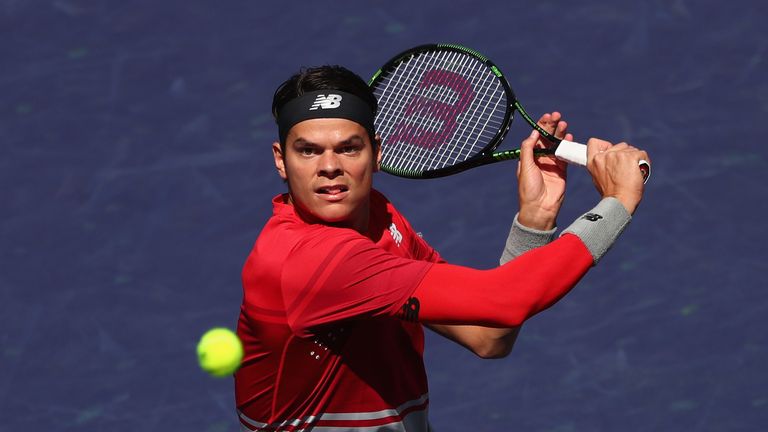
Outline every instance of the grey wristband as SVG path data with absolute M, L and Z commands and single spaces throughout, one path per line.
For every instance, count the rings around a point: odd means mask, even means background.
M 500 264 L 504 264 L 530 250 L 550 243 L 555 237 L 556 228 L 546 231 L 538 230 L 526 227 L 520 224 L 518 220 L 518 215 L 516 214 L 500 259 Z
M 603 199 L 591 211 L 584 214 L 563 231 L 561 235 L 568 233 L 578 236 L 586 246 L 592 255 L 595 265 L 613 244 L 631 220 L 631 216 L 620 202 L 614 198 L 609 197 Z

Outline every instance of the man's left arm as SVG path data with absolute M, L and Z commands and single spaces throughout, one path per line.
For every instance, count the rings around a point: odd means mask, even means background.
M 533 157 L 533 148 L 546 145 L 533 134 L 521 144 L 522 153 L 518 170 L 520 212 L 515 217 L 500 259 L 502 265 L 530 250 L 547 244 L 555 238 L 556 218 L 564 198 L 565 188 L 566 167 L 565 163 L 553 159 Z M 460 344 L 482 358 L 504 358 L 511 352 L 520 330 L 520 326 L 509 328 L 494 328 L 478 326 L 430 325 L 430 329 Z M 545 129 L 556 136 L 572 140 L 572 135 L 566 133 L 567 123 L 561 120 L 561 113 L 554 112 L 542 116 L 538 123 Z
M 488 359 L 506 357 L 511 351 L 519 333 L 520 327 L 506 328 L 496 328 L 477 326 L 440 325 L 432 325 L 428 327 L 437 333 L 458 343 L 473 352 L 480 357 Z M 547 244 L 555 238 L 556 227 L 549 230 L 538 230 L 526 227 L 519 222 L 519 215 L 516 215 L 499 262 L 502 265 L 530 250 Z

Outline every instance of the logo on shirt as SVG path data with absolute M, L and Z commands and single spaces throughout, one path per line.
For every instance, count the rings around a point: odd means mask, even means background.
M 334 109 L 339 107 L 342 99 L 341 95 L 334 94 L 330 94 L 326 95 L 320 94 L 316 98 L 309 110 L 317 110 L 318 108 L 325 109 Z
M 390 228 L 389 226 L 389 231 L 394 241 L 398 247 L 399 247 L 403 239 L 402 235 L 394 223 L 391 223 Z
M 420 303 L 417 297 L 412 297 L 402 306 L 401 315 L 401 319 L 405 321 L 412 322 L 417 322 L 420 308 Z

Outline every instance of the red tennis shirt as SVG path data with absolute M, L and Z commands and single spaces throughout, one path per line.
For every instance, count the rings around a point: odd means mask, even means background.
M 245 356 L 241 367 L 235 375 L 236 401 L 243 430 L 286 431 L 308 430 L 316 427 L 326 431 L 346 431 L 351 429 L 427 431 L 428 387 L 422 358 L 424 339 L 421 324 L 398 318 L 409 298 L 433 263 L 442 261 L 440 256 L 415 233 L 407 221 L 382 194 L 374 190 L 371 194 L 370 230 L 364 235 L 350 229 L 306 223 L 297 216 L 284 194 L 273 199 L 273 215 L 263 229 L 244 265 L 243 274 L 244 295 L 237 332 L 245 347 Z

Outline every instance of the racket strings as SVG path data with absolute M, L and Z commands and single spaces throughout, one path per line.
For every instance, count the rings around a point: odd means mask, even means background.
M 426 86 L 428 93 L 426 97 L 418 92 L 426 87 L 420 85 L 425 73 L 429 70 L 435 70 L 437 61 L 442 60 L 432 56 L 423 55 L 419 60 L 410 59 L 407 64 L 403 63 L 398 65 L 399 73 L 396 91 L 392 96 L 399 99 L 405 104 L 411 103 L 416 98 L 423 103 L 415 109 L 411 110 L 401 107 L 392 121 L 387 122 L 389 127 L 384 129 L 382 136 L 388 138 L 389 147 L 395 150 L 387 159 L 392 165 L 400 169 L 419 171 L 431 160 L 434 160 L 434 152 L 429 149 L 429 143 L 425 142 L 428 136 L 428 132 L 424 132 L 419 136 L 406 140 L 401 136 L 392 136 L 393 128 L 419 128 L 423 131 L 430 131 L 439 130 L 443 123 L 435 115 L 444 115 L 444 112 L 424 113 L 425 107 L 423 101 L 428 100 L 444 101 L 449 90 L 449 86 Z M 459 55 L 455 53 L 450 57 L 441 61 L 453 61 Z M 404 92 L 404 88 L 410 89 Z
M 384 137 L 393 138 L 388 141 L 389 149 L 394 151 L 398 157 L 401 152 L 406 151 L 410 143 L 413 152 L 420 153 L 424 151 L 423 134 L 420 139 L 407 141 L 392 136 L 392 128 L 405 126 L 407 114 L 411 114 L 406 122 L 411 125 L 417 124 L 426 130 L 435 130 L 440 124 L 439 120 L 431 116 L 422 115 L 423 107 L 419 107 L 415 112 L 409 112 L 401 107 L 392 111 L 387 111 L 388 106 L 385 104 L 382 111 L 386 115 L 381 117 L 384 121 L 383 127 L 379 129 Z M 405 104 L 415 96 L 416 91 L 405 92 L 403 88 L 419 90 L 419 80 L 425 71 L 427 63 L 423 62 L 420 64 L 412 60 L 409 64 L 410 69 L 404 71 L 406 67 L 404 63 L 398 64 L 398 69 L 392 75 L 396 80 L 393 96 L 390 100 L 396 99 Z M 434 89 L 442 90 L 443 94 L 448 90 L 443 86 L 429 86 L 423 97 L 438 101 L 445 98 L 438 92 Z M 394 118 L 387 118 L 386 113 L 393 112 L 397 113 Z M 453 104 L 456 101 L 448 101 Z M 402 158 L 399 160 L 408 160 Z
M 452 164 L 459 162 L 459 155 L 463 161 L 487 145 L 495 134 L 495 129 L 493 134 L 488 137 L 484 137 L 483 133 L 487 131 L 489 122 L 498 105 L 500 98 L 496 97 L 491 97 L 491 95 L 498 95 L 499 86 L 498 82 L 495 78 L 491 78 L 487 72 L 487 68 L 483 65 L 476 67 L 472 79 L 473 83 L 481 79 L 480 75 L 482 75 L 481 85 L 475 87 L 479 90 L 477 99 L 479 103 L 475 104 L 475 110 L 470 114 L 468 114 L 470 121 L 464 122 L 464 127 L 460 135 L 463 143 L 460 149 L 456 159 L 452 161 Z M 480 138 L 486 138 L 481 144 Z M 480 63 L 474 57 L 473 61 Z M 486 113 L 490 107 L 491 113 Z M 493 94 L 488 92 L 493 90 Z
M 485 148 L 497 134 L 504 121 L 507 107 L 505 92 L 495 75 L 486 65 L 472 56 L 456 51 L 416 54 L 398 64 L 377 85 L 375 92 L 380 104 L 376 127 L 383 140 L 384 164 L 395 169 L 414 171 L 422 171 L 455 164 L 467 159 Z M 470 97 L 467 106 L 454 118 L 448 118 L 457 105 L 462 103 L 461 97 Z M 436 73 L 438 78 L 435 82 L 425 86 L 423 81 L 428 73 Z M 452 130 L 445 130 L 448 121 L 454 122 Z
M 445 155 L 445 151 L 438 153 L 434 152 L 430 153 L 424 151 L 425 146 L 423 141 L 427 136 L 425 133 L 420 140 L 414 142 L 418 153 L 424 153 L 424 155 L 419 154 L 418 157 L 410 157 L 406 159 L 411 165 L 399 165 L 401 168 L 414 169 L 414 161 L 423 160 L 425 165 L 428 161 L 432 161 L 427 166 L 436 166 L 434 161 L 445 160 L 449 160 Z M 426 70 L 434 70 L 439 61 L 442 70 L 446 68 L 446 64 L 455 63 L 455 58 L 460 56 L 454 52 L 448 57 L 438 58 L 434 56 L 426 56 L 427 60 L 420 63 L 412 62 L 412 69 L 417 70 L 416 74 L 410 73 L 415 77 L 423 75 Z M 428 96 L 451 105 L 455 101 L 445 99 L 453 93 L 449 90 L 452 86 L 432 86 L 428 87 L 432 94 Z M 433 126 L 434 120 L 430 122 L 431 116 L 425 116 L 420 113 L 416 113 L 418 118 L 422 119 L 421 124 L 428 127 Z M 465 69 L 467 59 L 465 57 L 462 66 Z M 438 88 L 443 91 L 435 93 L 433 88 Z M 402 149 L 403 142 L 395 143 Z M 446 113 L 438 111 L 437 115 L 443 115 Z M 442 146 L 443 149 L 450 149 L 450 146 Z M 446 105 L 442 105 L 444 111 Z M 410 80 L 412 85 L 414 80 Z M 427 119 L 425 123 L 424 119 Z
M 435 58 L 421 63 L 414 59 L 415 68 L 411 74 L 418 82 L 415 87 L 418 91 L 426 89 L 426 92 L 414 92 L 408 99 L 419 97 L 417 107 L 411 112 L 412 117 L 404 122 L 400 127 L 407 130 L 417 125 L 423 131 L 415 140 L 409 143 L 400 138 L 401 148 L 404 152 L 408 152 L 408 144 L 413 146 L 409 157 L 405 158 L 399 166 L 403 169 L 414 171 L 419 171 L 429 164 L 436 154 L 430 147 L 427 137 L 435 131 L 439 131 L 444 122 L 440 122 L 440 117 L 445 115 L 444 109 L 445 105 L 441 105 L 438 110 L 430 115 L 427 107 L 428 101 L 436 101 L 447 105 L 446 94 L 450 92 L 448 85 L 431 85 L 424 88 L 421 84 L 425 77 L 427 70 L 435 70 Z M 456 103 L 459 99 L 459 95 L 456 95 Z M 415 156 L 413 150 L 417 151 Z
M 434 157 L 427 162 L 424 168 L 434 168 L 440 166 L 449 165 L 454 163 L 458 160 L 463 158 L 463 152 L 470 140 L 469 139 L 457 140 L 456 136 L 464 138 L 469 122 L 458 122 L 458 126 L 456 129 L 456 135 L 439 147 L 443 151 L 434 153 Z M 471 59 L 465 55 L 460 64 L 463 70 L 466 66 Z M 477 68 L 475 70 L 468 81 L 473 82 L 477 75 Z M 454 83 L 459 80 L 459 75 L 453 75 Z M 462 113 L 458 116 L 470 116 L 465 118 L 472 118 L 468 113 Z M 460 147 L 453 144 L 459 144 L 460 140 Z M 445 60 L 441 66 L 445 66 Z M 474 88 L 472 96 L 474 99 Z M 478 104 L 473 104 L 476 108 Z
M 471 109 L 461 115 L 465 120 L 463 123 L 463 128 L 458 130 L 461 132 L 456 136 L 466 136 L 466 133 L 460 133 L 468 128 L 471 128 L 472 120 L 478 120 L 489 117 L 481 113 L 490 101 L 492 100 L 488 98 L 488 85 L 493 85 L 498 88 L 495 78 L 488 77 L 487 73 L 483 76 L 483 72 L 487 72 L 484 67 L 482 64 L 470 65 L 465 65 L 466 62 L 471 60 L 477 63 L 477 60 L 465 56 L 463 66 L 467 66 L 472 67 L 468 70 L 473 75 L 468 75 L 467 67 L 464 67 L 462 72 L 465 78 L 474 83 L 474 88 L 481 90 L 486 89 L 486 91 L 481 91 L 475 94 L 475 99 L 474 110 Z M 480 77 L 484 78 L 484 82 L 478 85 Z
M 412 95 L 405 89 L 412 88 L 416 85 L 414 77 L 407 73 L 405 63 L 398 63 L 394 70 L 383 80 L 375 92 L 379 102 L 379 112 L 376 119 L 376 129 L 382 138 L 383 164 L 402 169 L 399 163 L 388 163 L 388 161 L 402 161 L 407 160 L 406 150 L 401 142 L 391 142 L 389 138 L 393 132 L 393 128 L 404 120 L 405 112 L 404 106 Z
M 426 142 L 430 135 L 426 132 L 415 143 L 419 148 L 433 150 L 423 152 L 420 158 L 411 158 L 403 168 L 410 170 L 420 171 L 450 164 L 451 156 L 456 153 L 456 147 L 449 144 L 452 139 L 445 134 L 446 123 L 454 119 L 448 119 L 450 108 L 462 103 L 466 97 L 474 98 L 473 88 L 468 88 L 463 76 L 458 74 L 447 74 L 443 73 L 441 85 L 433 85 L 426 88 L 431 90 L 436 88 L 440 91 L 433 92 L 434 100 L 441 102 L 437 111 L 433 113 L 427 112 L 417 118 L 427 121 L 421 121 L 420 126 L 436 127 L 443 134 L 433 138 L 431 142 Z M 422 63 L 419 71 L 422 76 L 433 71 L 445 71 L 451 63 L 465 69 L 468 60 L 466 56 L 461 56 L 455 52 L 445 56 L 424 56 L 427 60 Z M 459 123 L 454 122 L 453 132 L 458 132 Z M 456 93 L 455 102 L 445 101 Z M 460 86 L 465 86 L 461 94 L 456 89 Z

